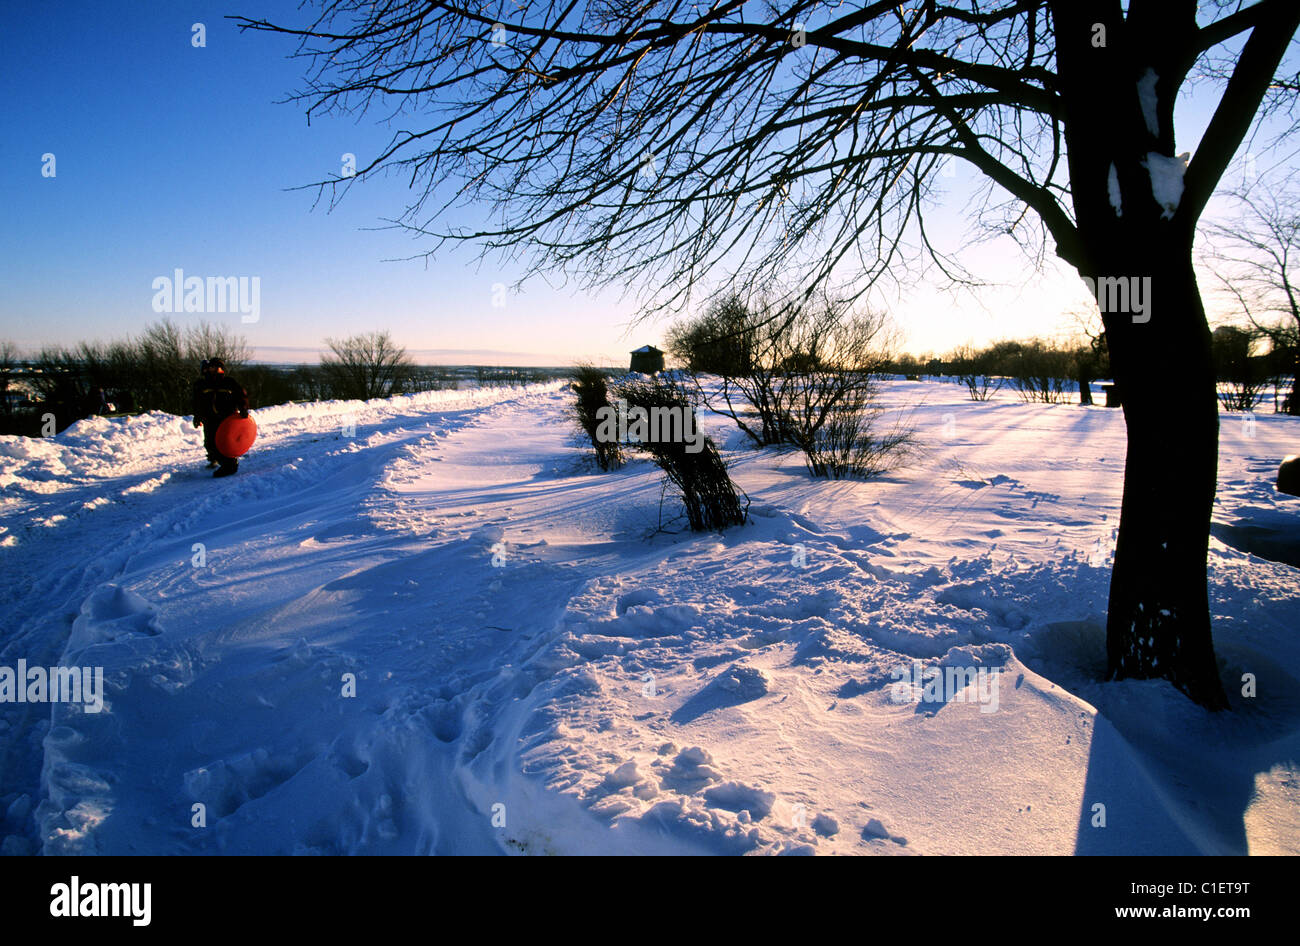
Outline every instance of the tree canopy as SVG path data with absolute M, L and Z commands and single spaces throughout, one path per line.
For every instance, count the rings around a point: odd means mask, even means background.
M 1193 0 L 941 2 L 836 4 L 798 0 L 781 9 L 753 2 L 505 2 L 471 5 L 413 0 L 326 0 L 314 21 L 298 27 L 239 17 L 244 27 L 293 34 L 310 63 L 306 85 L 293 96 L 309 113 L 371 111 L 406 126 L 352 176 L 317 182 L 334 200 L 360 179 L 389 170 L 406 175 L 414 196 L 395 222 L 431 239 L 424 253 L 462 239 L 524 258 L 531 272 L 562 270 L 589 284 L 637 284 L 645 288 L 648 309 L 681 306 L 702 276 L 725 274 L 717 289 L 793 283 L 810 292 L 828 282 L 857 291 L 930 262 L 954 280 L 965 275 L 931 240 L 926 207 L 938 166 L 953 159 L 971 163 L 988 183 L 976 214 L 991 232 L 1009 234 L 1038 254 L 1047 235 L 1062 258 L 1086 270 L 1090 253 L 1078 230 L 1085 216 L 1110 212 L 1112 188 L 1157 201 L 1131 165 L 1076 145 L 1091 137 L 1120 138 L 1119 149 L 1178 163 L 1172 116 L 1176 96 L 1194 82 L 1219 103 L 1186 171 L 1170 230 L 1188 235 L 1255 116 L 1292 108 L 1300 77 L 1276 72 L 1300 16 L 1291 0 L 1197 3 Z M 449 208 L 488 202 L 488 226 L 450 225 Z M 1109 81 L 1078 90 L 1066 75 L 1082 56 Z M 1079 109 L 1080 94 L 1106 98 L 1105 108 Z

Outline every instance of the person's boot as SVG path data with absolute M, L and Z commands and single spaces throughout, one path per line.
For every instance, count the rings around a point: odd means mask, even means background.
M 220 465 L 218 461 L 209 459 L 207 463 L 207 468 L 210 469 L 216 468 Z
M 233 462 L 227 465 L 223 464 L 213 474 L 214 478 L 218 478 L 232 475 L 237 472 L 238 466 L 237 462 Z

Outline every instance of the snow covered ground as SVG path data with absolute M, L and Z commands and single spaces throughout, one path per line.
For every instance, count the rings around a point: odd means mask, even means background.
M 893 381 L 885 387 L 890 405 L 910 405 L 928 451 L 914 465 L 873 483 L 811 481 L 797 456 L 747 450 L 726 420 L 707 420 L 752 501 L 752 523 L 717 536 L 685 533 L 648 462 L 601 475 L 573 442 L 560 386 L 433 393 L 381 402 L 292 405 L 259 411 L 260 440 L 234 479 L 212 481 L 194 428 L 170 415 L 83 422 L 47 441 L 0 437 L 0 665 L 104 667 L 104 711 L 68 704 L 0 703 L 0 829 L 5 853 L 1300 853 L 1300 499 L 1276 495 L 1272 483 L 1281 456 L 1300 451 L 1300 422 L 1284 416 L 1225 417 L 1210 580 L 1217 650 L 1229 681 L 1256 674 L 1258 696 L 1233 695 L 1234 713 L 1206 715 L 1163 682 L 1104 683 L 1104 606 L 1125 449 L 1122 413 L 1102 408 L 968 402 L 955 384 Z M 899 678 L 938 670 L 972 685 L 937 699 Z

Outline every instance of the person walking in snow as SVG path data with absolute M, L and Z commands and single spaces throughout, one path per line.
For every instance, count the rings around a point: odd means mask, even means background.
M 194 424 L 197 428 L 202 426 L 201 419 L 198 414 L 198 408 L 200 392 L 207 382 L 206 374 L 208 369 L 208 360 L 204 359 L 200 361 L 198 377 L 192 383 L 192 405 L 195 413 Z M 219 462 L 215 454 L 214 448 L 205 436 L 205 447 L 207 454 L 209 468 L 216 467 Z
M 201 364 L 202 375 L 195 383 L 193 389 L 194 425 L 204 429 L 204 444 L 207 452 L 209 468 L 217 467 L 213 477 L 222 477 L 234 474 L 238 468 L 238 460 L 221 454 L 215 440 L 217 429 L 225 418 L 237 412 L 241 417 L 248 417 L 249 402 L 246 390 L 224 372 L 224 361 L 220 358 L 214 357 Z
M 86 417 L 106 414 L 110 412 L 105 390 L 101 387 L 96 387 L 89 392 L 83 402 L 83 412 Z

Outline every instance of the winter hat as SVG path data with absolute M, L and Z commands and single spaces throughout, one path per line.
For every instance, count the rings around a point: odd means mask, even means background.
M 224 361 L 219 357 L 213 357 L 207 360 L 207 365 L 212 368 L 224 370 Z

